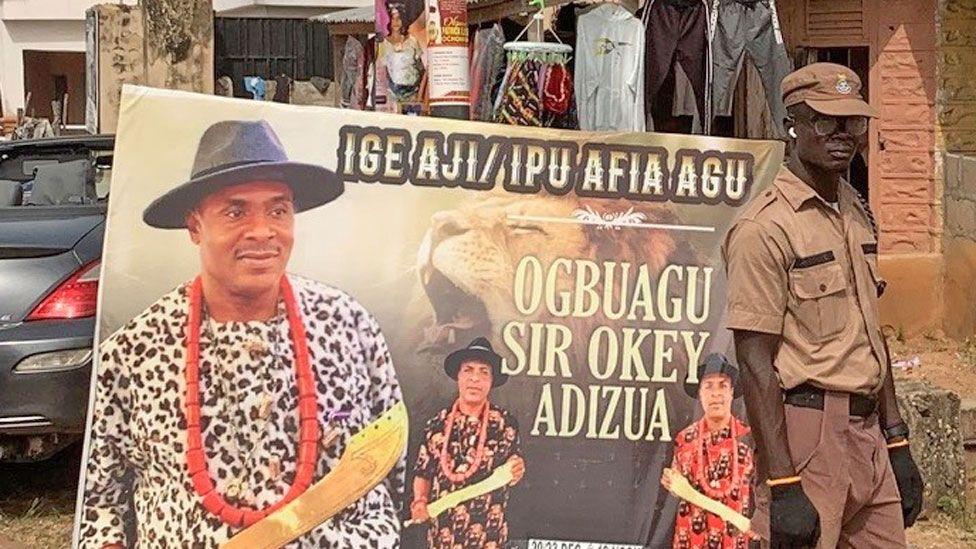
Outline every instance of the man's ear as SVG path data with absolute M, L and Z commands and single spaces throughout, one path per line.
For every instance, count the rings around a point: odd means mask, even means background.
M 186 224 L 190 235 L 191 241 L 195 244 L 199 245 L 200 241 L 200 222 L 199 215 L 195 209 L 186 214 Z

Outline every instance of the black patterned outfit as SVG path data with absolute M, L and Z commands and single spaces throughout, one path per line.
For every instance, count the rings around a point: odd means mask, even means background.
M 440 457 L 444 442 L 444 433 L 450 409 L 444 409 L 427 422 L 415 469 L 415 476 L 430 482 L 429 503 L 444 495 L 485 479 L 498 467 L 505 464 L 512 456 L 520 456 L 518 425 L 514 417 L 505 410 L 489 404 L 488 423 L 485 449 L 480 463 L 473 463 L 477 452 L 481 418 L 462 414 L 455 423 L 447 440 L 449 463 L 452 471 L 458 474 L 477 466 L 477 471 L 464 483 L 452 483 L 442 471 Z M 506 486 L 452 508 L 433 520 L 428 531 L 428 546 L 432 549 L 453 549 L 459 547 L 467 549 L 501 549 L 508 540 L 508 527 L 506 513 L 510 487 Z

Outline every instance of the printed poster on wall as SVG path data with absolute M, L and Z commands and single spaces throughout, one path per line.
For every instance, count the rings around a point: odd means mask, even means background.
M 466 107 L 470 101 L 469 46 L 467 8 L 467 0 L 427 0 L 428 53 L 430 70 L 429 79 L 429 99 L 431 106 L 461 105 Z
M 126 86 L 122 100 L 102 271 L 94 378 L 76 536 L 81 547 L 123 546 L 320 547 L 560 547 L 745 545 L 751 529 L 753 464 L 743 405 L 724 378 L 701 374 L 731 357 L 731 335 L 720 328 L 726 286 L 718 248 L 739 207 L 771 181 L 783 155 L 778 143 L 680 135 L 591 133 L 529 128 L 267 103 Z
M 426 95 L 427 69 L 429 65 L 427 56 L 428 30 L 424 25 L 428 17 L 425 13 L 426 5 L 424 0 L 376 0 L 376 40 L 377 46 L 375 66 L 375 103 L 377 111 L 414 114 L 422 114 L 424 99 Z

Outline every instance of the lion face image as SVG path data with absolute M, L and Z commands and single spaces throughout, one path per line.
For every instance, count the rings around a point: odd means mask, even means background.
M 527 321 L 546 320 L 547 313 L 541 309 L 536 318 L 527 318 L 516 311 L 513 283 L 517 266 L 525 256 L 533 255 L 545 266 L 558 258 L 622 261 L 647 264 L 654 273 L 660 272 L 668 263 L 688 261 L 695 255 L 687 244 L 675 240 L 670 233 L 657 228 L 609 227 L 599 225 L 594 219 L 613 220 L 624 214 L 643 223 L 676 224 L 677 218 L 665 207 L 655 204 L 636 205 L 627 201 L 590 200 L 573 197 L 522 197 L 506 195 L 479 197 L 455 209 L 438 212 L 433 216 L 417 257 L 417 268 L 426 298 L 428 312 L 419 331 L 424 334 L 418 350 L 439 354 L 449 352 L 480 336 L 488 337 L 496 345 L 501 327 L 510 320 L 520 318 Z

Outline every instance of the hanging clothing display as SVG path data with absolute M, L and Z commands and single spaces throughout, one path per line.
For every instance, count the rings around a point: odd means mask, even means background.
M 692 117 L 691 133 L 695 134 L 702 134 L 704 130 L 697 112 L 696 97 L 690 81 L 680 64 L 676 64 L 674 67 L 675 88 L 672 115 L 676 117 L 685 116 Z
M 489 121 L 492 115 L 492 100 L 505 70 L 505 53 L 503 47 L 506 40 L 501 25 L 496 23 L 492 27 L 478 30 L 475 35 L 470 72 L 471 72 L 471 103 L 470 112 L 472 120 Z
M 496 121 L 510 125 L 529 126 L 544 126 L 544 114 L 539 92 L 539 84 L 540 80 L 539 71 L 542 64 L 535 60 L 529 59 L 522 61 L 516 61 L 510 68 L 506 87 L 500 91 L 500 105 L 496 113 Z
M 673 66 L 677 63 L 683 68 L 694 92 L 699 119 L 704 121 L 706 134 L 710 126 L 711 114 L 710 98 L 708 94 L 711 78 L 711 60 L 708 45 L 708 10 L 704 0 L 648 0 L 643 13 L 645 40 L 645 105 L 649 120 L 652 106 Z
M 256 76 L 248 76 L 244 78 L 244 82 L 245 90 L 251 93 L 254 100 L 264 100 L 266 91 L 266 85 L 263 78 Z
M 286 103 L 290 103 L 291 90 L 292 84 L 292 79 L 285 75 L 280 75 L 275 79 L 276 85 L 274 94 L 272 100 L 273 102 Z
M 341 96 L 340 103 L 341 107 L 359 110 L 363 108 L 365 92 L 364 70 L 365 60 L 365 51 L 358 39 L 351 36 L 345 42 L 342 64 L 341 83 Z
M 710 41 L 713 60 L 713 72 L 712 95 L 714 99 L 714 116 L 730 116 L 732 108 L 732 99 L 742 66 L 745 52 L 748 52 L 760 74 L 774 123 L 779 135 L 785 136 L 783 123 L 786 113 L 780 93 L 780 84 L 785 76 L 794 69 L 786 51 L 777 16 L 775 0 L 716 0 L 717 6 L 713 14 L 712 34 Z
M 575 127 L 576 121 L 572 119 L 573 113 L 573 84 L 572 75 L 566 65 L 567 59 L 565 54 L 541 52 L 509 51 L 507 55 L 507 67 L 495 104 L 493 121 L 511 125 L 566 128 Z
M 644 79 L 644 32 L 642 23 L 622 6 L 614 4 L 604 4 L 577 18 L 576 72 L 575 86 L 580 129 L 595 131 L 629 131 L 640 132 L 645 130 L 644 97 L 642 87 Z
M 365 98 L 365 109 L 370 110 L 375 110 L 375 96 L 376 54 L 376 41 L 375 36 L 367 39 L 365 45 L 364 68 Z

